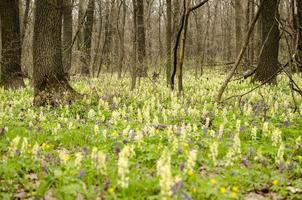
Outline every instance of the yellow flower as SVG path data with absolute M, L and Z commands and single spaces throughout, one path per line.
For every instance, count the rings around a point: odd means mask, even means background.
M 157 128 L 155 132 L 155 133 L 159 134 L 160 132 Z
M 188 176 L 193 176 L 194 172 L 190 170 L 190 171 L 187 172 Z
M 115 192 L 115 189 L 111 187 L 111 188 L 108 189 L 108 191 L 111 195 L 112 194 Z
M 232 198 L 237 198 L 237 193 L 236 192 L 232 192 L 231 195 Z
M 224 194 L 226 192 L 226 188 L 224 187 L 220 187 L 220 192 Z
M 301 163 L 302 161 L 302 156 L 300 155 L 299 154 L 298 159 Z
M 42 146 L 43 151 L 44 150 L 48 150 L 50 147 L 47 143 L 43 143 Z
M 272 183 L 274 185 L 278 185 L 279 181 L 277 180 L 273 180 Z
M 213 178 L 211 180 L 210 178 L 210 182 L 214 185 L 217 184 L 217 180 Z
M 194 187 L 191 189 L 192 193 L 196 193 L 197 191 L 198 190 Z
M 238 192 L 239 190 L 240 189 L 236 186 L 233 186 L 232 189 L 233 192 Z

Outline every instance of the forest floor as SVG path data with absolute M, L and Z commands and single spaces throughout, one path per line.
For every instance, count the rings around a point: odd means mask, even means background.
M 103 77 L 98 80 L 72 80 L 72 86 L 87 97 L 71 106 L 34 108 L 32 104 L 33 98 L 33 89 L 27 89 L 15 92 L 0 90 L 0 199 L 33 199 L 37 198 L 52 199 L 204 199 L 302 199 L 302 120 L 298 111 L 302 112 L 302 99 L 296 95 L 298 110 L 294 112 L 295 108 L 286 77 L 280 77 L 278 87 L 266 86 L 242 98 L 241 104 L 235 97 L 220 106 L 212 102 L 224 77 L 217 73 L 207 72 L 200 80 L 190 76 L 185 76 L 185 93 L 182 99 L 165 87 L 165 81 L 155 84 L 146 79 L 136 91 L 130 91 L 130 79 L 119 80 L 113 77 Z M 232 82 L 225 94 L 225 98 L 248 90 L 254 86 L 247 81 L 242 83 Z M 301 86 L 302 80 L 296 78 Z

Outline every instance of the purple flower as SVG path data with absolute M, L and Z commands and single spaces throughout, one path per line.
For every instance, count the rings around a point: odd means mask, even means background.
M 179 170 L 182 171 L 184 171 L 185 165 L 183 162 L 179 165 Z
M 243 158 L 242 163 L 245 167 L 248 167 L 248 160 L 245 158 Z
M 109 188 L 111 183 L 110 184 L 110 180 L 107 178 L 104 183 L 103 189 L 105 190 L 103 191 L 108 191 Z
M 80 179 L 84 176 L 86 172 L 85 171 L 81 169 L 79 172 L 78 177 Z

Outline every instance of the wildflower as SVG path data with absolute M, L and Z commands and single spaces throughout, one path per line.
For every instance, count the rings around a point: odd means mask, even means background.
M 272 181 L 273 186 L 274 185 L 278 185 L 279 181 L 275 179 L 275 180 Z
M 118 165 L 118 178 L 119 176 L 118 184 L 123 188 L 128 188 L 129 176 L 128 178 L 129 170 L 129 156 L 130 158 L 132 151 L 133 153 L 133 148 L 129 146 L 125 146 L 119 154 Z
M 237 193 L 236 192 L 232 192 L 231 194 L 231 198 L 237 198 Z
M 107 169 L 106 164 L 106 156 L 103 152 L 98 150 L 96 147 L 94 147 L 91 154 L 92 163 L 97 169 L 98 170 L 103 174 L 106 174 Z
M 47 143 L 43 143 L 42 146 L 43 151 L 44 150 L 48 150 L 50 147 Z
M 39 150 L 39 146 L 36 142 L 35 145 L 33 147 L 31 152 L 34 158 L 38 158 L 37 157 Z
M 216 185 L 217 184 L 217 180 L 213 178 L 210 179 L 211 184 Z
M 232 166 L 234 162 L 234 161 L 241 160 L 241 143 L 239 135 L 239 132 L 237 132 L 234 137 L 233 141 L 233 145 L 232 148 L 230 148 L 226 156 L 226 164 L 224 165 L 228 166 Z
M 226 188 L 224 187 L 220 187 L 220 191 L 223 195 L 226 191 Z
M 272 132 L 271 139 L 273 143 L 271 144 L 276 147 L 277 146 L 282 142 L 282 135 L 281 137 L 282 132 L 278 129 L 276 129 Z
M 81 163 L 83 159 L 83 154 L 80 152 L 79 152 L 75 154 L 75 158 L 76 156 L 75 161 L 75 166 L 80 167 Z
M 11 155 L 15 155 L 16 152 L 18 148 L 19 142 L 20 144 L 20 139 L 22 139 L 18 136 L 16 136 L 12 141 L 9 148 L 9 151 Z
M 66 164 L 68 160 L 69 161 L 70 160 L 70 156 L 67 152 L 66 150 L 61 150 L 60 152 L 59 150 L 59 155 L 60 161 L 64 164 Z
M 212 159 L 214 165 L 216 166 L 217 164 L 218 150 L 218 144 L 217 142 L 213 142 L 210 147 L 210 156 Z
M 193 150 L 189 152 L 188 156 L 187 167 L 187 171 L 189 171 L 193 172 L 194 171 L 195 163 L 196 165 L 197 155 L 197 150 Z
M 268 122 L 264 122 L 263 124 L 262 131 L 264 136 L 268 136 L 269 128 L 268 129 L 269 123 Z
M 91 120 L 95 118 L 96 114 L 96 112 L 92 109 L 90 109 L 88 113 L 87 118 Z
M 22 143 L 20 150 L 22 153 L 26 152 L 26 150 L 28 146 L 28 141 L 26 137 L 24 137 Z
M 115 192 L 115 189 L 111 187 L 108 189 L 108 191 L 111 195 L 112 194 Z
M 281 143 L 277 153 L 276 159 L 276 163 L 280 165 L 282 162 L 283 164 L 284 158 L 284 153 L 285 147 L 283 143 Z
M 167 150 L 165 151 L 164 151 L 160 159 L 158 160 L 157 165 L 157 173 L 159 177 L 160 175 L 160 180 L 161 194 L 163 199 L 168 199 L 172 194 L 172 193 L 171 189 L 173 185 L 173 179 L 171 171 L 171 157 Z
M 240 189 L 236 186 L 233 186 L 232 189 L 232 191 L 237 193 L 239 190 Z
M 255 125 L 252 129 L 251 134 L 252 140 L 256 140 L 257 138 L 257 128 Z
M 96 124 L 94 127 L 94 133 L 97 135 L 99 132 L 99 126 Z

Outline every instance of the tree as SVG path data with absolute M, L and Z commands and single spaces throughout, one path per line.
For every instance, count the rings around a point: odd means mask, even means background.
M 146 48 L 145 35 L 144 14 L 144 0 L 133 0 L 134 16 L 134 25 L 135 31 L 134 36 L 135 42 L 134 40 L 135 67 L 133 68 L 132 77 L 132 89 L 134 89 L 136 84 L 136 78 L 139 77 L 139 78 L 147 76 L 147 67 L 145 66 Z M 136 64 L 136 60 L 137 62 L 137 67 Z
M 34 105 L 41 106 L 49 104 L 53 106 L 56 106 L 63 103 L 65 104 L 70 103 L 74 100 L 77 94 L 69 84 L 63 68 L 62 55 L 62 10 L 57 8 L 62 8 L 62 1 L 58 0 L 37 0 L 35 3 L 36 12 L 35 10 L 34 34 L 33 39 L 33 73 L 34 95 Z
M 18 0 L 1 0 L 0 3 L 1 32 L 2 52 L 1 65 L 0 86 L 6 89 L 17 89 L 21 88 L 25 86 L 24 84 L 23 77 L 21 69 L 21 38 L 20 34 L 19 11 L 19 4 Z
M 278 4 L 278 0 L 267 0 L 263 2 L 263 10 L 261 13 L 262 40 L 262 47 L 256 72 L 254 77 L 254 81 L 266 82 L 268 79 L 272 79 L 267 83 L 276 84 L 276 73 L 278 70 L 278 63 L 279 47 L 280 33 L 277 20 L 279 17 Z
M 73 27 L 72 7 L 72 1 L 70 0 L 64 0 L 63 15 L 63 60 L 64 72 L 68 75 L 71 68 L 72 53 Z
M 166 73 L 167 85 L 169 85 L 171 80 L 171 76 L 172 60 L 172 23 L 172 5 L 171 0 L 166 0 L 167 7 L 166 10 L 167 19 L 166 32 L 166 69 Z
M 298 0 L 297 1 L 297 24 L 298 40 L 299 38 L 298 43 L 298 56 L 299 66 L 299 70 L 302 71 L 302 1 Z
M 243 11 L 241 2 L 243 1 L 241 0 L 235 0 L 235 4 L 234 2 L 235 8 L 235 21 L 236 37 L 236 54 L 237 56 L 240 52 L 242 45 L 242 21 L 241 23 L 242 15 Z
M 137 0 L 137 43 L 137 49 L 138 63 L 139 67 L 137 70 L 136 75 L 139 77 L 143 77 L 147 76 L 147 68 L 145 64 L 146 50 L 145 28 L 144 19 L 144 0 Z
M 124 63 L 125 51 L 125 26 L 127 10 L 127 6 L 125 0 L 122 0 L 121 5 L 122 3 L 122 15 L 121 24 L 119 28 L 118 26 L 119 44 L 119 56 L 118 73 L 118 77 L 121 78 L 122 76 L 122 72 Z
M 83 47 L 82 49 L 83 51 L 81 55 L 82 66 L 81 67 L 81 74 L 87 76 L 90 74 L 90 70 L 91 58 L 91 51 L 92 39 L 92 35 L 94 19 L 95 4 L 95 0 L 89 0 L 87 9 L 86 18 L 84 25 L 84 36 Z

